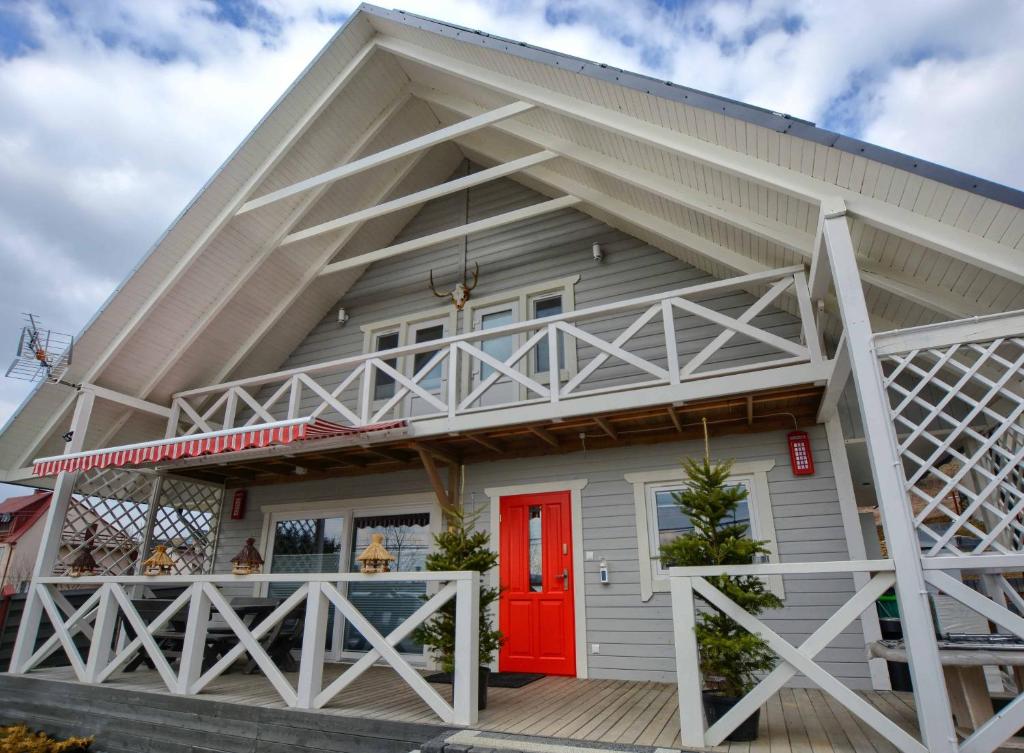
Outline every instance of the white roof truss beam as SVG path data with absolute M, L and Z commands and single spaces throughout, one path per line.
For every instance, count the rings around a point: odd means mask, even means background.
M 745 208 L 688 188 L 677 182 L 626 163 L 520 122 L 506 122 L 495 126 L 495 130 L 525 141 L 541 149 L 548 150 L 616 179 L 651 193 L 674 203 L 786 247 L 805 253 L 810 252 L 812 237 L 790 225 L 776 221 Z M 482 107 L 447 93 L 413 84 L 410 88 L 412 95 L 467 118 L 484 112 Z
M 413 207 L 444 196 L 509 175 L 558 157 L 554 152 L 544 150 L 515 160 L 395 199 L 351 213 L 337 219 L 326 222 L 289 234 L 279 244 L 284 246 L 324 234 L 337 231 L 349 225 L 367 221 L 400 210 Z
M 965 262 L 1024 284 L 1024 257 L 1005 246 L 905 209 L 748 155 L 602 107 L 494 71 L 397 38 L 380 36 L 374 40 L 377 46 L 396 55 L 521 101 L 529 102 L 569 118 L 581 121 L 629 139 L 634 139 L 708 165 L 716 169 L 816 204 L 829 196 L 838 195 L 846 201 L 849 210 L 870 224 Z
M 571 207 L 579 203 L 581 199 L 571 194 L 449 229 L 342 260 L 326 265 L 320 272 L 321 277 L 346 270 L 365 266 L 375 262 L 394 257 L 480 232 L 496 229 L 507 225 Z
M 237 276 L 216 302 L 193 327 L 164 361 L 163 365 L 153 377 L 149 379 L 139 393 L 143 397 L 148 396 L 195 343 L 206 327 L 216 320 L 224 310 L 235 298 L 287 236 L 329 188 L 325 185 L 308 193 L 289 215 L 280 230 L 274 233 L 261 248 L 243 273 Z M 362 153 L 380 134 L 391 120 L 409 102 L 409 95 L 404 95 L 397 98 L 381 112 L 348 151 L 345 159 L 353 159 Z
M 338 238 L 331 243 L 315 264 L 311 264 L 306 274 L 294 288 L 278 302 L 274 309 L 256 329 L 218 373 L 212 383 L 220 383 L 227 379 L 254 351 L 267 333 L 277 325 L 287 312 L 316 280 L 322 267 L 330 261 L 358 231 L 362 227 L 363 222 L 348 226 L 341 231 Z M 427 153 L 419 152 L 412 157 L 406 167 L 401 170 L 373 200 L 380 201 L 393 192 L 412 172 Z
M 496 126 L 495 130 L 550 151 L 680 205 L 726 223 L 751 234 L 779 244 L 801 255 L 811 266 L 811 298 L 820 301 L 827 293 L 831 278 L 823 254 L 813 253 L 814 248 L 821 248 L 820 226 L 814 238 L 786 224 L 774 221 L 738 206 L 716 201 L 711 197 L 686 188 L 668 179 L 551 135 L 539 129 L 520 123 L 509 122 Z M 859 257 L 863 279 L 866 283 L 944 316 L 955 317 L 991 313 L 987 308 L 971 305 L 950 293 L 946 293 L 931 286 L 924 288 L 909 276 L 892 271 Z M 411 87 L 412 94 L 429 103 L 467 117 L 477 114 L 482 108 L 453 96 L 415 85 Z M 830 216 L 839 216 L 846 213 L 846 204 L 840 197 L 826 197 L 822 202 L 823 211 Z
M 321 186 L 327 185 L 387 163 L 425 150 L 449 140 L 516 116 L 531 109 L 534 105 L 524 102 L 514 102 L 507 105 L 370 155 L 248 201 L 238 211 L 239 215 Z

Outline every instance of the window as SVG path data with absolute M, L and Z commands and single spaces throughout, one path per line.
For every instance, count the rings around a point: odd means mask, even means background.
M 387 400 L 395 395 L 395 377 L 378 370 L 375 373 L 374 394 L 374 400 Z M 399 331 L 376 334 L 374 348 L 375 352 L 393 349 L 399 347 Z M 397 370 L 397 357 L 383 360 L 387 365 Z
M 629 474 L 624 477 L 633 485 L 636 518 L 642 600 L 648 601 L 655 592 L 669 591 L 668 574 L 659 561 L 660 546 L 693 529 L 689 520 L 679 509 L 674 500 L 674 495 L 684 487 L 685 481 L 678 469 Z M 746 486 L 748 498 L 737 507 L 734 522 L 747 524 L 751 537 L 767 541 L 770 552 L 769 561 L 778 562 L 778 552 L 768 488 L 767 473 L 774 465 L 774 460 L 735 463 L 730 483 Z M 780 596 L 784 597 L 781 576 L 769 576 L 764 579 L 770 589 Z
M 532 301 L 533 319 L 539 319 L 546 318 L 563 313 L 563 296 L 559 294 L 554 296 L 547 296 L 536 298 Z M 545 372 L 549 370 L 549 341 L 545 338 L 535 348 L 533 356 L 534 360 L 533 369 L 535 373 Z M 565 369 L 565 350 L 562 333 L 558 334 L 558 366 L 560 370 Z
M 454 334 L 456 330 L 456 313 L 453 306 L 419 313 L 405 319 L 386 321 L 363 326 L 364 339 L 363 353 L 372 353 L 439 340 Z M 437 349 L 418 353 L 384 359 L 384 363 L 401 374 L 412 377 L 426 366 L 437 353 Z M 393 376 L 378 369 L 374 369 L 373 398 L 378 407 L 395 396 L 401 389 Z M 446 372 L 445 364 L 438 364 L 420 381 L 420 386 L 427 391 L 436 394 L 441 392 Z M 429 408 L 422 399 L 407 396 L 407 410 L 417 414 Z

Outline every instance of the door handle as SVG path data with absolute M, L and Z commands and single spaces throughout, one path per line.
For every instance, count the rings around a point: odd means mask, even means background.
M 563 580 L 563 591 L 568 591 L 569 587 L 569 572 L 567 568 L 563 568 L 563 572 L 559 577 Z

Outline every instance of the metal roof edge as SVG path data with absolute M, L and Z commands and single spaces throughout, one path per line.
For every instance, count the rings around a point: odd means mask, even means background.
M 495 49 L 529 60 L 560 68 L 663 98 L 711 111 L 881 163 L 932 180 L 1019 208 L 1024 210 L 1024 191 L 932 162 L 822 128 L 807 120 L 685 86 L 506 38 L 396 9 L 390 10 L 368 3 L 362 3 L 353 14 L 363 13 L 490 49 Z

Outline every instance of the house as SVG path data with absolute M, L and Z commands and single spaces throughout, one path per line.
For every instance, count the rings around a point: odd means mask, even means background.
M 39 524 L 48 507 L 52 493 L 44 490 L 27 495 L 8 498 L 0 504 L 0 593 L 5 594 L 25 590 L 30 582 L 36 553 L 42 536 L 42 528 Z
M 0 434 L 0 463 L 7 483 L 53 484 L 54 500 L 9 674 L 0 679 L 0 694 L 27 718 L 54 719 L 50 688 L 59 681 L 64 703 L 92 704 L 99 694 L 146 690 L 173 721 L 149 725 L 145 735 L 227 751 L 225 736 L 276 736 L 281 750 L 358 749 L 354 737 L 373 736 L 381 749 L 408 750 L 452 724 L 478 748 L 496 731 L 690 749 L 718 745 L 749 712 L 766 704 L 762 726 L 781 747 L 991 752 L 1024 724 L 1019 698 L 995 717 L 977 666 L 945 666 L 928 595 L 941 592 L 1019 637 L 1024 601 L 1006 575 L 1023 567 L 1021 379 L 1024 362 L 1024 193 L 817 128 L 806 121 L 446 23 L 363 4 L 201 191 L 80 335 L 64 383 L 42 383 Z M 734 461 L 732 482 L 746 487 L 750 534 L 768 543 L 769 561 L 740 566 L 665 569 L 658 545 L 687 527 L 671 499 L 683 483 L 680 460 L 706 450 Z M 495 688 L 487 711 L 476 705 L 477 573 L 427 573 L 423 559 L 450 508 L 461 508 L 490 533 L 502 564 L 486 578 L 504 588 L 495 617 L 506 637 L 494 668 L 546 677 L 522 688 Z M 782 662 L 731 714 L 709 727 L 703 712 L 694 630 L 695 594 L 765 638 Z M 103 517 L 131 534 L 131 567 L 76 580 L 62 575 L 77 544 L 66 523 L 83 499 L 102 505 Z M 422 679 L 429 659 L 409 635 L 432 610 L 456 599 L 456 675 L 448 690 Z M 915 695 L 890 694 L 874 602 L 891 587 L 898 597 Z M 723 574 L 761 575 L 784 606 L 756 619 L 719 595 L 706 578 Z M 305 618 L 297 675 L 280 669 L 259 642 L 295 608 Z M 361 575 L 353 560 L 377 532 L 398 558 L 396 573 Z M 211 667 L 203 663 L 211 608 L 226 618 L 239 643 Z M 184 552 L 171 575 L 146 578 L 141 563 L 157 542 L 175 542 Z M 879 507 L 888 557 L 869 558 L 857 506 Z M 180 590 L 147 627 L 132 599 L 157 582 Z M 171 663 L 154 640 L 177 610 L 189 611 L 180 655 Z M 285 599 L 259 626 L 234 618 L 230 598 Z M 231 560 L 250 538 L 265 560 L 263 574 L 231 575 Z M 59 587 L 73 583 L 98 590 L 78 609 L 61 601 Z M 56 650 L 68 653 L 69 669 L 44 671 L 37 665 Z M 247 652 L 263 675 L 224 674 Z M 155 663 L 152 672 L 121 672 L 139 650 Z M 88 629 L 94 634 L 87 656 L 75 651 L 70 637 Z M 233 732 L 203 726 L 203 712 L 231 721 Z M 139 744 L 106 728 L 111 751 Z M 36 642 L 44 622 L 61 625 L 54 638 Z M 113 640 L 120 619 L 141 637 Z M 320 711 L 316 724 L 281 707 Z M 984 573 L 975 590 L 960 575 Z

